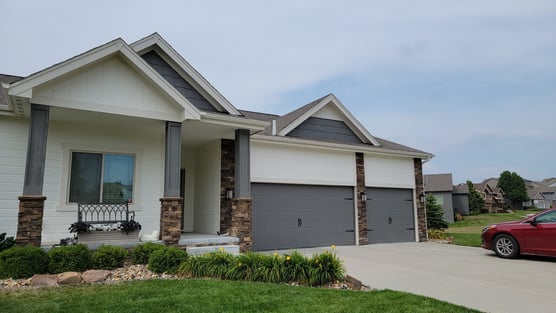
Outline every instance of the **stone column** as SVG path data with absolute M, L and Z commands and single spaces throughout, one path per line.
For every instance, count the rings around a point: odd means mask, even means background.
M 251 214 L 252 210 L 252 199 L 248 198 L 237 198 L 232 200 L 232 211 L 231 226 L 229 230 L 229 234 L 239 238 L 240 246 L 240 250 L 243 252 L 250 250 L 252 245 L 251 237 L 252 235 Z
M 164 241 L 167 245 L 174 246 L 178 245 L 180 240 L 181 232 L 182 214 L 183 198 L 179 197 L 166 197 L 160 199 L 161 204 L 160 223 L 160 239 Z
M 414 158 L 414 163 L 415 185 L 415 197 L 416 195 L 415 203 L 417 203 L 417 208 L 418 230 L 418 241 L 427 241 L 427 229 L 426 218 L 425 203 L 421 202 L 421 196 L 424 195 L 423 175 L 422 166 L 422 160 L 418 158 Z
M 19 196 L 19 202 L 18 225 L 17 229 L 16 242 L 19 245 L 31 245 L 39 247 L 41 246 L 42 232 L 43 214 L 44 202 L 47 198 L 43 196 Z
M 366 193 L 365 178 L 364 153 L 355 153 L 356 165 L 356 184 L 357 182 L 356 191 L 357 210 L 358 218 L 358 241 L 359 245 L 368 245 L 367 222 L 366 205 L 366 201 L 362 201 L 361 196 L 362 193 Z
M 229 199 L 227 194 L 229 190 L 233 192 L 235 188 L 235 141 L 227 139 L 221 139 L 221 166 L 220 211 L 220 232 L 227 232 L 231 226 L 232 210 L 232 199 Z

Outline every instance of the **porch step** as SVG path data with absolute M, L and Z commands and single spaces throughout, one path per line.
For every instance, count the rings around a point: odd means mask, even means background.
M 185 246 L 189 247 L 196 246 L 203 246 L 226 245 L 231 245 L 239 243 L 239 238 L 231 236 L 222 236 L 207 234 L 190 233 L 186 233 L 181 235 L 179 243 L 180 246 Z
M 186 247 L 186 252 L 191 255 L 200 255 L 213 252 L 222 251 L 229 252 L 227 253 L 234 254 L 239 254 L 240 250 L 238 245 L 214 245 L 210 246 L 190 246 Z

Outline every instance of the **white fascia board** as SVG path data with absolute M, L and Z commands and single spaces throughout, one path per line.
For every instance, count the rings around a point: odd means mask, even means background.
M 129 45 L 138 53 L 154 45 L 155 45 L 171 58 L 173 62 L 197 83 L 201 89 L 207 92 L 209 96 L 213 98 L 222 108 L 232 115 L 242 115 L 239 111 L 222 95 L 192 66 L 169 44 L 157 33 L 155 33 Z
M 413 158 L 418 158 L 426 160 L 429 160 L 435 156 L 431 154 L 402 151 L 382 148 L 378 148 L 373 146 L 356 146 L 344 144 L 317 141 L 279 136 L 272 136 L 257 134 L 252 136 L 251 137 L 251 141 L 255 142 L 280 144 L 283 145 L 305 147 L 315 147 L 339 151 L 370 153 L 379 155 L 398 156 Z
M 270 125 L 270 122 L 267 122 L 239 117 L 228 115 L 219 114 L 211 113 L 207 113 L 203 115 L 200 121 L 205 123 L 218 125 L 227 126 L 240 129 L 248 129 L 253 132 L 259 132 L 263 130 Z
M 347 121 L 348 126 L 356 133 L 358 137 L 366 143 L 371 143 L 375 146 L 380 146 L 379 142 L 369 133 L 366 129 L 333 94 L 330 94 L 322 100 L 322 101 L 306 112 L 293 122 L 278 133 L 280 134 L 278 135 L 285 136 L 292 131 L 302 123 L 321 109 L 325 106 L 331 103 L 342 113 L 344 117 Z
M 73 71 L 107 56 L 115 53 L 125 46 L 125 42 L 119 38 L 104 45 L 53 66 L 31 75 L 10 85 L 9 95 L 30 98 L 32 97 L 32 89 L 37 86 L 41 85 L 51 80 Z

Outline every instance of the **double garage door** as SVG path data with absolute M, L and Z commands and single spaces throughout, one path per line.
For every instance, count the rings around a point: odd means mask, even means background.
M 259 183 L 252 183 L 253 204 L 252 219 L 252 242 L 254 250 L 267 250 L 337 245 L 350 245 L 355 244 L 355 213 L 354 188 L 343 186 L 325 186 Z M 415 241 L 412 189 L 367 188 L 367 198 L 368 238 L 370 243 Z

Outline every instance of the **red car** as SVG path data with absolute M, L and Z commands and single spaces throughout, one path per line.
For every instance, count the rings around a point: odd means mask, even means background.
M 529 254 L 556 257 L 556 208 L 552 208 L 538 213 L 519 221 L 508 222 L 493 224 L 486 227 L 482 230 L 482 248 L 494 251 L 499 257 L 506 258 L 515 258 L 521 254 Z

